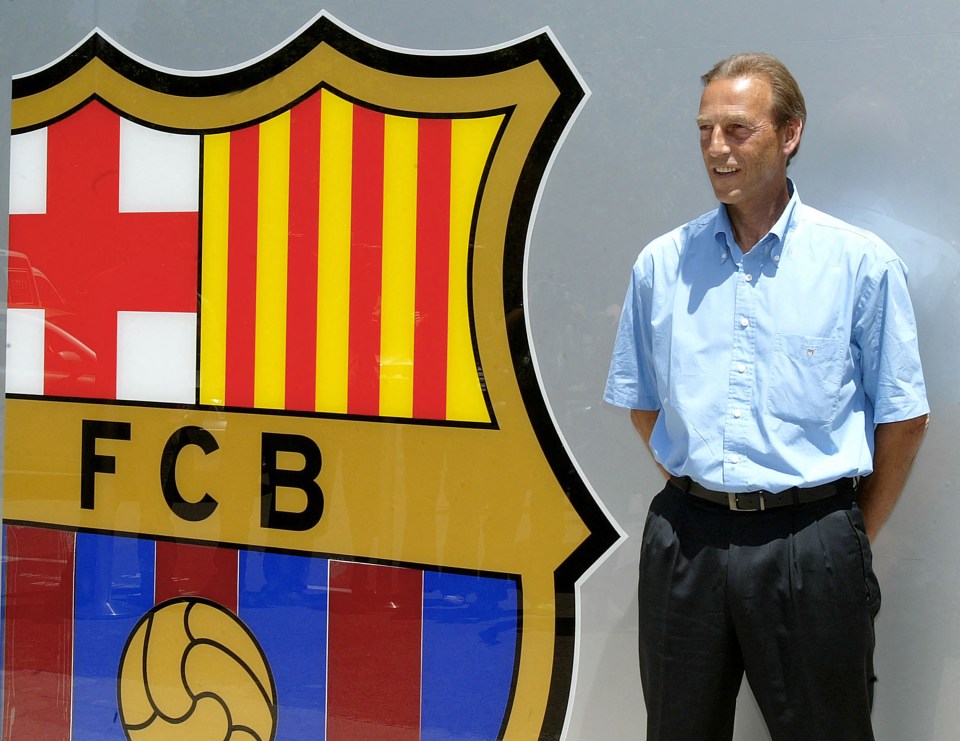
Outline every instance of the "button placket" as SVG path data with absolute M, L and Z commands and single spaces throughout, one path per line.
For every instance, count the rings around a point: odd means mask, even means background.
M 754 380 L 756 306 L 754 294 L 757 267 L 744 268 L 748 260 L 744 259 L 737 268 L 734 312 L 734 329 L 723 444 L 723 478 L 726 483 L 747 487 L 748 483 L 744 465 L 748 460 L 745 454 L 749 429 L 748 420 L 751 408 Z

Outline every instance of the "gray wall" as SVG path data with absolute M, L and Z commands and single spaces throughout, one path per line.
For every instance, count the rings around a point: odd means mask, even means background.
M 568 724 L 568 739 L 634 739 L 642 736 L 643 715 L 636 661 L 635 564 L 643 515 L 659 479 L 622 411 L 605 407 L 599 399 L 629 266 L 646 240 L 713 206 L 699 157 L 693 120 L 699 95 L 698 76 L 720 57 L 740 49 L 761 49 L 778 55 L 791 67 L 807 96 L 810 115 L 801 152 L 791 170 L 805 202 L 867 226 L 891 242 L 909 265 L 934 418 L 907 494 L 875 545 L 876 565 L 885 597 L 878 623 L 876 735 L 889 741 L 953 740 L 960 725 L 960 569 L 954 524 L 960 520 L 960 499 L 953 488 L 960 473 L 960 458 L 952 451 L 960 422 L 960 397 L 956 382 L 960 208 L 960 184 L 954 158 L 959 107 L 960 7 L 956 0 L 809 2 L 614 0 L 586 3 L 563 0 L 407 0 L 329 0 L 325 9 L 354 29 L 385 44 L 422 49 L 460 49 L 493 46 L 549 25 L 593 93 L 561 149 L 543 190 L 529 248 L 529 325 L 543 383 L 562 432 L 590 483 L 629 537 L 582 585 L 582 628 L 575 693 Z M 49 63 L 98 26 L 127 49 L 152 63 L 178 69 L 203 70 L 240 64 L 283 42 L 325 7 L 314 1 L 210 0 L 0 0 L 0 81 Z M 751 741 L 768 738 L 748 693 L 742 694 L 737 739 Z M 6 203 L 8 148 L 0 139 L 0 203 Z M 9 131 L 9 95 L 0 93 L 0 131 Z

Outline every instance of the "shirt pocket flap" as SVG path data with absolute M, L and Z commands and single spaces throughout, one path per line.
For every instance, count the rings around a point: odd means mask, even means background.
M 800 424 L 826 425 L 832 421 L 838 408 L 844 356 L 848 344 L 840 339 L 801 335 L 778 334 L 775 339 L 769 370 L 767 389 L 767 408 L 770 413 L 782 420 Z
M 777 334 L 775 339 L 774 348 L 775 352 L 785 355 L 800 367 L 807 366 L 813 367 L 838 361 L 841 356 L 846 345 L 843 341 L 835 338 L 828 338 L 800 335 Z

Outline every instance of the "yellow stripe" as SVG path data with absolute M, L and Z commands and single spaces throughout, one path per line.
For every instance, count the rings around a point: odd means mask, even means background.
M 316 389 L 317 410 L 346 414 L 348 383 L 350 247 L 351 229 L 352 124 L 353 105 L 323 89 L 321 101 L 320 237 L 318 263 L 317 366 Z
M 381 318 L 380 413 L 385 416 L 411 417 L 413 413 L 413 379 L 417 210 L 417 167 L 418 123 L 416 119 L 385 116 L 385 143 L 382 308 Z
M 230 134 L 218 134 L 204 137 L 203 172 L 203 199 L 201 285 L 200 402 L 204 404 L 225 405 L 227 271 L 227 257 L 229 210 Z
M 260 125 L 257 248 L 254 403 L 259 408 L 283 408 L 286 344 L 287 267 L 290 133 L 290 113 L 286 112 Z
M 454 120 L 452 130 L 451 175 L 450 276 L 448 334 L 447 393 L 447 418 L 453 420 L 487 422 L 489 418 L 478 374 L 472 339 L 468 301 L 468 256 L 471 225 L 483 170 L 502 120 L 502 116 L 486 118 Z

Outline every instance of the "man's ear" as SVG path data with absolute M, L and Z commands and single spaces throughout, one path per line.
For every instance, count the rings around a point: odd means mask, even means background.
M 788 158 L 795 152 L 799 145 L 802 133 L 803 123 L 801 119 L 793 119 L 787 123 L 780 129 L 783 136 L 783 152 Z

